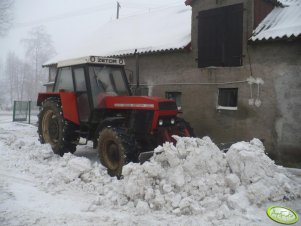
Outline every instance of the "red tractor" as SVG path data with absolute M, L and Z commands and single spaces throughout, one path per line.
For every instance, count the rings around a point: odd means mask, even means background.
M 81 137 L 93 142 L 93 147 L 98 149 L 100 161 L 107 169 L 110 176 L 121 176 L 123 165 L 131 161 L 136 162 L 143 161 L 152 155 L 154 148 L 167 141 L 174 142 L 172 135 L 187 136 L 193 136 L 193 132 L 188 123 L 181 118 L 177 117 L 178 111 L 175 101 L 158 97 L 142 96 L 132 96 L 125 72 L 123 59 L 118 59 L 91 56 L 82 58 L 58 62 L 53 92 L 39 93 L 37 103 L 40 108 L 38 119 L 38 131 L 40 143 L 49 143 L 56 154 L 62 155 L 68 152 L 74 153 Z

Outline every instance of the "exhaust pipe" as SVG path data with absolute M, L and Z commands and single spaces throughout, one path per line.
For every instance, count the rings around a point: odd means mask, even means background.
M 140 83 L 139 68 L 139 54 L 137 53 L 137 49 L 135 49 L 135 53 L 133 54 L 135 54 L 136 68 L 136 84 L 135 95 L 138 95 L 136 94 L 140 95 L 140 91 L 139 90 Z

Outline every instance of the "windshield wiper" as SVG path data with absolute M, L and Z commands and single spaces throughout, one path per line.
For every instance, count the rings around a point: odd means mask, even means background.
M 92 67 L 94 73 L 94 77 L 96 81 L 96 83 L 98 87 L 103 89 L 105 92 L 105 88 L 103 84 L 99 79 L 98 81 L 98 78 L 96 74 L 95 67 Z

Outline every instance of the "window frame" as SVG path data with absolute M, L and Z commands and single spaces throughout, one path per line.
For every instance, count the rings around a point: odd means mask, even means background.
M 57 68 L 53 66 L 50 66 L 49 69 L 49 75 L 48 82 L 55 82 L 57 73 Z
M 89 90 L 90 88 L 91 105 L 93 109 L 97 109 L 102 108 L 104 107 L 97 107 L 96 100 L 94 94 L 95 90 L 95 86 L 90 83 L 92 83 L 94 82 L 94 78 L 90 76 L 94 76 L 90 73 L 91 68 L 90 70 L 91 67 L 99 66 L 99 67 L 103 66 L 107 66 L 109 65 L 102 65 L 88 64 L 86 65 L 87 83 Z M 132 96 L 132 92 L 129 86 L 128 80 L 124 69 L 124 66 L 120 66 L 110 65 L 109 66 L 109 67 L 116 68 L 120 68 L 121 75 L 126 89 L 127 91 L 127 95 L 118 95 L 121 96 Z M 104 91 L 101 92 L 105 93 Z
M 58 68 L 57 73 L 55 78 L 55 82 L 53 86 L 53 92 L 60 92 L 60 90 L 62 90 L 70 92 L 74 92 L 75 90 L 73 75 L 73 71 L 71 66 L 68 66 L 64 67 Z M 70 77 L 72 81 L 71 83 L 73 88 L 73 90 L 61 89 L 57 89 L 58 87 L 57 88 L 58 84 L 58 80 L 61 75 L 62 71 L 65 69 L 67 69 L 68 68 L 70 69 L 71 75 Z
M 218 88 L 217 101 L 216 109 L 219 110 L 238 110 L 238 88 L 236 87 L 232 87 L 228 88 Z M 235 99 L 236 106 L 230 106 L 230 104 L 226 105 L 220 105 L 220 99 L 221 91 L 227 91 L 225 90 L 229 91 L 228 95 L 232 95 L 230 93 L 231 91 L 235 91 L 236 92 L 235 95 L 236 101 Z
M 91 84 L 88 84 L 87 75 L 86 65 L 84 64 L 79 64 L 81 65 L 77 65 L 71 66 L 72 71 L 72 75 L 74 90 L 75 96 L 76 94 L 77 110 L 80 122 L 83 123 L 90 122 L 91 114 L 92 110 L 93 110 L 91 106 L 91 95 L 89 91 L 89 85 Z M 83 70 L 83 74 L 85 85 L 86 90 L 79 90 L 77 89 L 77 85 L 75 71 L 75 70 L 80 69 L 81 69 Z M 79 97 L 83 95 L 86 95 L 87 104 L 85 108 L 81 108 L 80 106 L 80 102 Z M 87 117 L 84 116 L 89 116 Z
M 165 91 L 165 98 L 168 99 L 174 100 L 176 103 L 178 110 L 181 111 L 182 109 L 182 92 L 176 91 Z M 169 94 L 174 95 L 175 93 L 175 96 L 176 94 L 175 99 L 174 98 L 170 98 L 169 95 Z M 179 98 L 179 99 L 177 98 L 178 96 Z
M 86 77 L 85 68 L 84 66 L 75 66 L 77 67 L 72 67 L 72 71 L 74 86 L 74 92 L 88 92 L 87 83 Z M 85 84 L 85 90 L 78 90 L 76 77 L 78 77 L 75 74 L 75 70 L 79 70 L 77 69 L 82 69 L 83 71 L 83 76 Z

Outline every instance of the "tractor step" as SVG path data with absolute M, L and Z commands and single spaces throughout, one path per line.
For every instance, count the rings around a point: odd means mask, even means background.
M 78 142 L 77 145 L 87 145 L 88 141 L 88 139 L 84 139 L 86 140 L 84 142 L 80 142 L 82 141 L 80 140 L 85 138 L 81 138 Z

